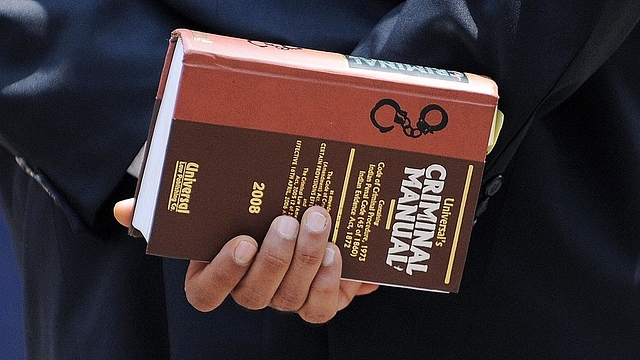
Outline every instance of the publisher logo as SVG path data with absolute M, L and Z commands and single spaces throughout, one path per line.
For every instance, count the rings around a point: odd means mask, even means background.
M 444 108 L 436 104 L 430 104 L 424 107 L 421 112 L 418 120 L 414 127 L 406 111 L 405 112 L 395 100 L 388 98 L 380 100 L 372 109 L 370 113 L 370 118 L 373 125 L 382 133 L 386 133 L 392 130 L 396 124 L 400 125 L 405 135 L 412 138 L 415 138 L 444 129 L 448 122 L 448 115 Z M 438 122 L 434 124 L 427 123 L 427 116 L 431 113 L 435 113 L 429 118 L 436 118 L 430 122 Z M 383 115 L 392 113 L 393 121 L 388 117 Z M 385 108 L 392 108 L 391 112 L 381 110 Z M 386 126 L 382 124 L 391 124 Z
M 196 181 L 196 174 L 199 169 L 199 164 L 193 162 L 177 161 L 175 167 L 171 190 L 168 205 L 168 210 L 174 212 L 185 214 L 189 214 L 190 212 L 189 206 L 192 194 L 193 185 Z

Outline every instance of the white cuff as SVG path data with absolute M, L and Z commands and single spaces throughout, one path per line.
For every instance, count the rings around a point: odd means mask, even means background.
M 137 178 L 138 178 L 141 170 L 143 160 L 144 152 L 146 144 L 139 150 L 139 151 L 130 165 L 127 170 L 127 174 L 128 173 Z

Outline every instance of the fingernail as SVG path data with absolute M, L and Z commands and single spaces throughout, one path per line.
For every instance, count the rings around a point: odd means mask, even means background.
M 237 246 L 234 251 L 234 259 L 238 264 L 243 265 L 247 265 L 251 261 L 257 250 L 257 248 L 252 244 L 246 241 L 241 241 Z
M 296 237 L 298 230 L 298 222 L 295 218 L 288 216 L 283 216 L 277 219 L 276 230 L 284 237 L 289 239 L 293 239 Z
M 325 227 L 327 223 L 327 220 L 323 214 L 318 212 L 312 212 L 307 216 L 306 223 L 306 227 L 313 232 L 318 232 L 322 231 Z
M 335 252 L 333 248 L 331 247 L 326 247 L 324 255 L 322 261 L 323 266 L 327 266 L 331 265 L 334 261 L 335 257 Z

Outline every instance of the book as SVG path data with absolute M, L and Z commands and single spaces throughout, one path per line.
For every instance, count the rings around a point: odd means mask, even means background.
M 244 233 L 261 241 L 274 218 L 284 213 L 299 219 L 306 208 L 320 204 L 331 213 L 333 227 L 330 239 L 342 249 L 343 278 L 384 285 L 445 292 L 458 292 L 470 238 L 485 158 L 489 145 L 495 141 L 498 95 L 496 84 L 489 78 L 467 73 L 359 57 L 178 29 L 172 33 L 160 82 L 136 196 L 131 234 L 145 237 L 149 254 L 210 262 L 229 239 Z

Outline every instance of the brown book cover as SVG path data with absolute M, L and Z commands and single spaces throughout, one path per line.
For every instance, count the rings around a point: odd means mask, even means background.
M 449 292 L 458 291 L 467 251 L 486 153 L 491 138 L 498 99 L 496 84 L 488 78 L 466 73 L 330 53 L 263 42 L 231 38 L 181 29 L 173 32 L 165 62 L 137 194 L 131 233 L 146 237 L 148 254 L 210 261 L 226 241 L 239 234 L 247 234 L 261 240 L 275 216 L 286 214 L 299 218 L 307 207 L 320 204 L 330 212 L 334 224 L 331 238 L 342 250 L 343 278 L 394 286 Z

